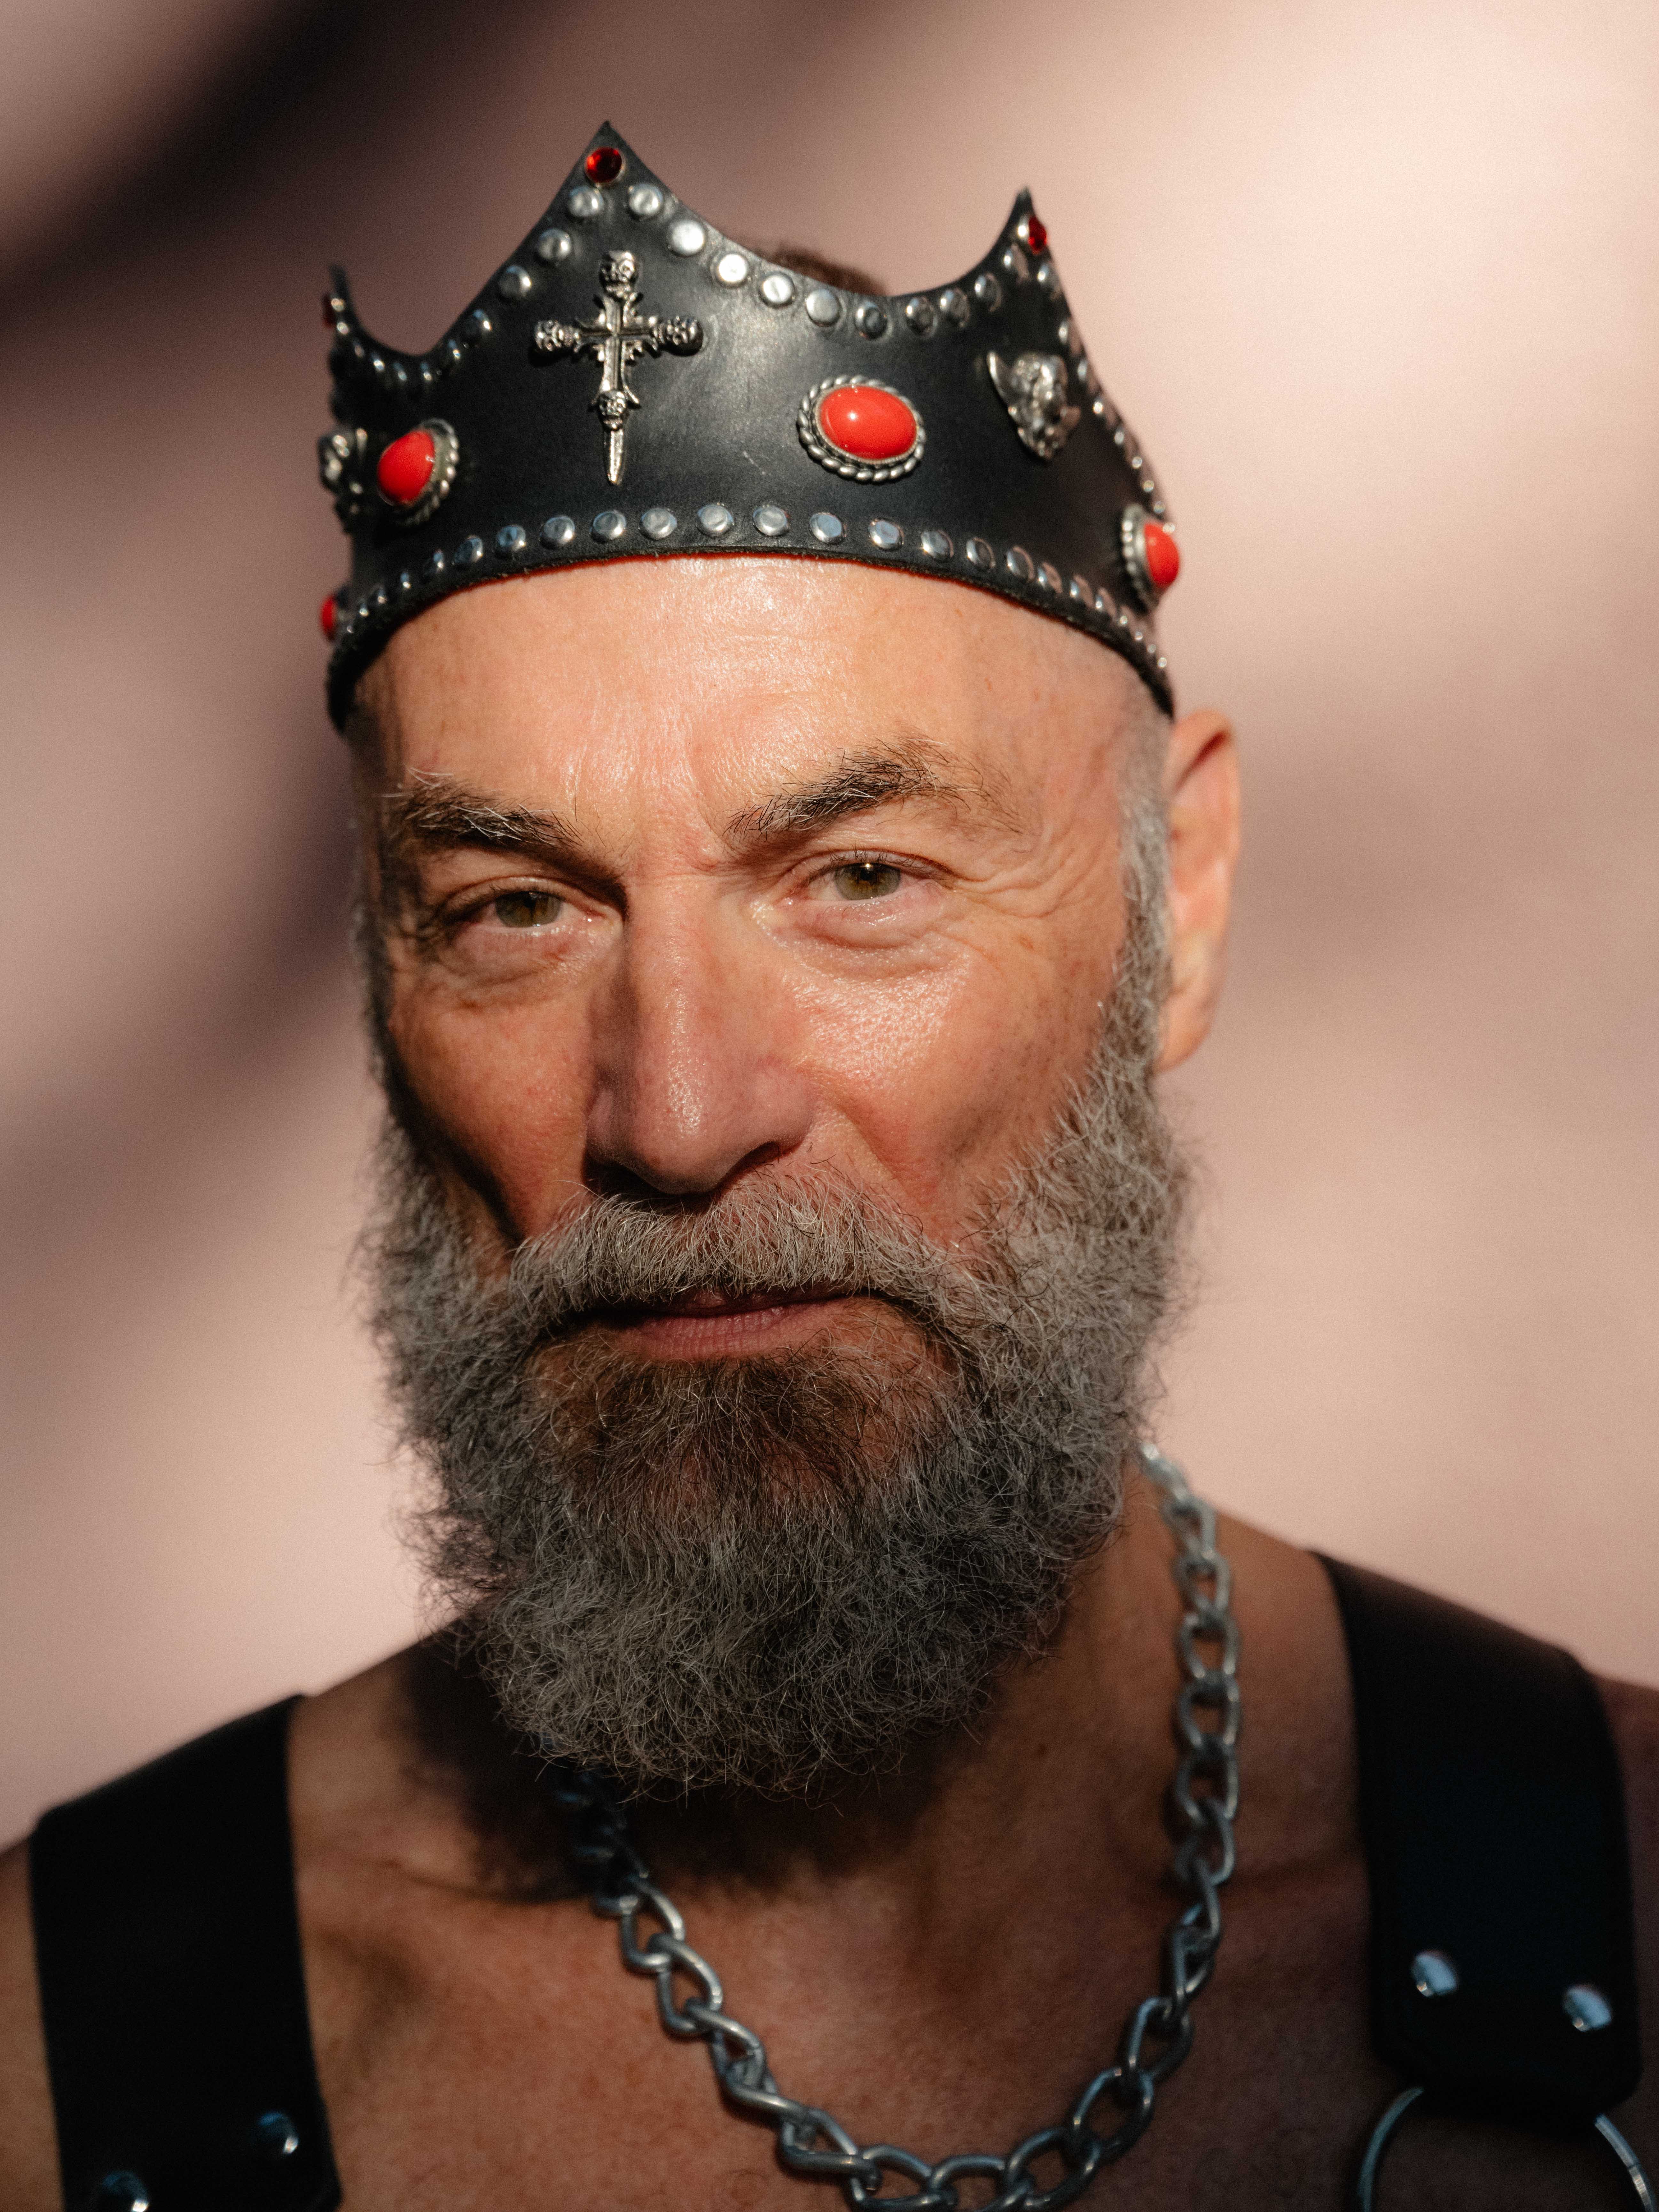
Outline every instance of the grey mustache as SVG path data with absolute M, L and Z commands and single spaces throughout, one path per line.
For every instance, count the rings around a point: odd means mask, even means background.
M 660 1306 L 701 1291 L 730 1298 L 800 1295 L 870 1296 L 891 1303 L 936 1328 L 946 1328 L 974 1279 L 965 1268 L 937 1249 L 915 1225 L 892 1216 L 878 1216 L 859 1197 L 834 1185 L 758 1191 L 696 1216 L 659 1211 L 632 1199 L 603 1195 L 518 1249 L 509 1273 L 508 1297 L 526 1323 L 556 1334 L 605 1312 Z

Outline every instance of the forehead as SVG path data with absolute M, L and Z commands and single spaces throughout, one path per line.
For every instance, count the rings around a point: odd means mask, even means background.
M 969 588 L 849 564 L 727 555 L 607 563 L 500 582 L 451 596 L 402 629 L 364 680 L 359 697 L 379 737 L 388 782 L 440 774 L 475 787 L 566 808 L 627 795 L 635 805 L 685 789 L 725 808 L 802 776 L 835 755 L 896 742 L 927 746 L 987 785 L 1031 800 L 1115 763 L 1139 702 L 1138 681 L 1114 654 L 1074 629 Z

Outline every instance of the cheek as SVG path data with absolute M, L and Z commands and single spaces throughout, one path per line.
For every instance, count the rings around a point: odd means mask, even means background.
M 1068 1085 L 1084 1072 L 1095 1030 L 1097 1003 L 1103 994 L 1097 963 L 1057 957 L 1053 945 L 1024 947 L 1018 958 L 975 959 L 875 992 L 823 991 L 800 994 L 797 1034 L 810 1041 L 814 1084 L 831 1119 L 937 1232 L 946 1231 L 990 1179 L 1049 1130 Z
M 589 1079 L 584 1017 L 570 1006 L 474 1004 L 416 988 L 397 1006 L 391 1027 L 399 1066 L 423 1111 L 472 1177 L 491 1190 L 520 1235 L 533 1234 L 580 1181 Z

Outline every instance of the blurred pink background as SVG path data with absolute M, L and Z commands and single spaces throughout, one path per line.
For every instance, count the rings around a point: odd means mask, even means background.
M 1659 1679 L 1656 1172 L 1656 535 L 1659 533 L 1659 16 L 1646 0 L 1167 0 L 1157 9 L 1085 0 L 447 5 L 445 0 L 3 0 L 0 127 L 4 733 L 9 787 L 3 1100 L 5 1504 L 0 1653 L 7 1718 L 0 1827 L 230 1711 L 349 1670 L 409 1636 L 420 1600 L 392 1528 L 400 1495 L 345 1274 L 372 1115 L 343 944 L 348 846 L 341 758 L 322 711 L 315 604 L 343 568 L 312 445 L 327 417 L 317 298 L 329 259 L 345 260 L 368 323 L 393 343 L 426 343 L 537 216 L 591 130 L 608 114 L 696 208 L 743 238 L 811 240 L 905 286 L 945 282 L 984 249 L 1019 183 L 1033 185 L 1094 356 L 1165 477 L 1187 556 L 1166 628 L 1183 697 L 1236 710 L 1248 775 L 1248 842 L 1230 1004 L 1181 1096 L 1207 1162 L 1200 1300 L 1172 1364 L 1164 1435 L 1212 1497 L 1281 1532 L 1408 1576 L 1571 1643 L 1603 1669 Z

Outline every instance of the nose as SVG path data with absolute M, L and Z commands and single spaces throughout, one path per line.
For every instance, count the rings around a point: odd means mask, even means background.
M 612 990 L 594 1011 L 596 1076 L 586 1133 L 586 1176 L 592 1187 L 643 1186 L 653 1193 L 679 1196 L 712 1195 L 746 1168 L 790 1153 L 805 1140 L 812 1116 L 812 1085 L 795 1049 L 788 996 L 768 974 L 765 946 L 742 945 L 740 921 L 653 920 L 635 910 Z

